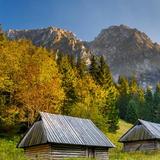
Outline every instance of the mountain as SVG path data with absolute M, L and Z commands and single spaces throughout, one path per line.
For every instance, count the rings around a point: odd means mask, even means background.
M 72 54 L 76 56 L 76 57 L 80 56 L 80 57 L 85 59 L 88 64 L 89 62 L 90 52 L 78 38 L 71 32 L 63 29 L 53 27 L 50 27 L 41 29 L 23 30 L 13 30 L 11 29 L 6 32 L 7 36 L 11 39 L 26 39 L 31 40 L 34 45 L 39 46 L 45 47 L 53 50 L 57 52 L 57 51 L 68 54 Z
M 112 26 L 106 29 L 103 29 L 100 33 L 93 41 L 89 42 L 85 42 L 86 46 L 89 47 L 91 51 L 97 55 L 103 55 L 108 63 L 112 72 L 114 79 L 117 80 L 119 76 L 120 75 L 124 75 L 128 77 L 134 76 L 137 77 L 138 81 L 142 86 L 146 87 L 146 85 L 148 85 L 155 86 L 155 85 L 160 79 L 160 47 L 157 43 L 153 43 L 149 37 L 144 33 L 139 31 L 140 30 L 129 28 L 130 27 L 123 25 L 119 25 L 121 26 Z
M 106 29 L 103 29 L 99 34 L 93 41 L 89 42 L 83 42 L 78 39 L 72 32 L 64 30 L 59 28 L 51 27 L 41 29 L 23 30 L 10 30 L 5 34 L 11 39 L 28 39 L 32 41 L 36 46 L 42 46 L 51 49 L 55 51 L 59 51 L 68 54 L 73 54 L 77 57 L 79 56 L 85 59 L 88 65 L 90 62 L 90 58 L 91 54 L 103 55 L 109 65 L 116 82 L 118 79 L 119 75 L 124 75 L 130 78 L 133 76 L 137 77 L 139 83 L 144 87 L 148 85 L 155 87 L 156 83 L 160 80 L 160 64 L 159 66 L 160 58 L 160 45 L 152 42 L 150 38 L 144 33 L 136 29 L 134 29 L 124 25 L 118 26 L 112 26 Z

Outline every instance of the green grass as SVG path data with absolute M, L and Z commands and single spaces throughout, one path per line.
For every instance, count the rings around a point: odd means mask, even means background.
M 115 134 L 111 133 L 107 133 L 107 135 L 110 139 L 116 146 L 116 148 L 112 149 L 111 148 L 109 152 L 110 160 L 160 160 L 160 151 L 141 152 L 128 152 L 130 153 L 124 152 L 122 150 L 123 144 L 118 142 L 119 138 L 131 127 L 132 127 L 132 125 L 121 120 L 119 123 L 120 128 Z
M 128 153 L 122 152 L 122 144 L 118 142 L 118 140 L 132 125 L 125 122 L 121 120 L 120 123 L 120 128 L 115 134 L 111 133 L 107 133 L 107 135 L 112 141 L 116 146 L 116 148 L 112 149 L 109 150 L 109 154 L 110 160 L 160 160 L 160 151 L 144 152 L 136 152 Z M 25 158 L 24 153 L 22 149 L 17 149 L 16 146 L 18 142 L 19 138 L 15 137 L 13 138 L 0 138 L 0 160 L 29 160 Z M 75 160 L 74 158 L 72 159 L 66 159 L 69 160 Z M 91 160 L 89 159 L 82 159 L 84 160 Z M 80 160 L 82 160 L 81 159 L 77 159 Z
M 5 138 L 0 138 L 0 160 L 27 160 L 24 155 L 24 153 L 22 149 L 18 149 L 17 150 L 16 145 L 18 141 L 18 139 L 19 138 L 15 137 L 11 139 Z

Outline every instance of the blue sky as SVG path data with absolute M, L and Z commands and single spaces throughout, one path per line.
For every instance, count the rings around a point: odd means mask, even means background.
M 5 30 L 10 29 L 24 29 L 39 28 L 51 26 L 59 27 L 65 29 L 73 31 L 80 39 L 85 40 L 93 40 L 95 36 L 99 33 L 101 29 L 106 28 L 112 25 L 124 24 L 134 28 L 138 28 L 140 30 L 144 32 L 155 42 L 160 43 L 160 0 L 0 0 L 0 22 Z

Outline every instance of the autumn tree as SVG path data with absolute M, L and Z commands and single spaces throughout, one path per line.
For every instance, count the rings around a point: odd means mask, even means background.
M 28 41 L 11 41 L 7 40 L 0 49 L 0 72 L 1 76 L 0 81 L 0 90 L 4 92 L 4 91 L 9 93 L 11 97 L 11 102 L 8 107 L 5 107 L 5 110 L 2 115 L 2 119 L 4 124 L 13 125 L 13 123 L 18 121 L 21 122 L 27 122 L 30 124 L 34 120 L 36 116 L 38 111 L 45 111 L 55 113 L 55 112 L 60 113 L 60 108 L 63 103 L 64 97 L 64 93 L 61 87 L 61 82 L 60 75 L 57 69 L 56 63 L 51 54 L 44 49 L 35 47 Z

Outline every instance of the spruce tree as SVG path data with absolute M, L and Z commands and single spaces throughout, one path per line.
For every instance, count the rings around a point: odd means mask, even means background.
M 119 78 L 117 87 L 119 92 L 119 96 L 118 98 L 117 105 L 119 109 L 119 112 L 120 118 L 125 119 L 127 113 L 127 109 L 130 99 L 129 87 L 129 83 L 126 77 L 122 76 L 120 77 Z
M 85 60 L 79 55 L 77 58 L 76 67 L 80 77 L 82 78 L 87 72 L 87 66 Z
M 96 82 L 99 83 L 100 83 L 99 80 L 99 66 L 98 61 L 96 57 L 96 56 L 93 55 L 91 58 L 91 62 L 89 70 L 91 75 Z
M 99 74 L 98 80 L 99 78 L 100 85 L 102 85 L 106 87 L 107 88 L 113 85 L 113 81 L 109 66 L 107 64 L 105 61 L 103 56 L 101 56 L 100 59 L 100 68 L 99 66 L 100 70 L 99 68 L 99 73 L 98 76 Z
M 61 109 L 62 114 L 64 114 L 69 115 L 73 106 L 76 102 L 75 88 L 75 84 L 76 78 L 75 71 L 72 67 L 70 61 L 70 57 L 67 55 L 65 55 L 61 57 L 61 63 L 59 65 L 59 70 L 62 76 L 62 86 L 64 90 L 66 96 L 64 102 L 64 104 Z
M 118 127 L 118 123 L 119 115 L 118 109 L 116 104 L 117 98 L 117 91 L 115 87 L 111 73 L 109 67 L 105 61 L 103 56 L 100 57 L 99 67 L 99 71 L 98 72 L 97 65 L 94 65 L 97 70 L 97 73 L 99 74 L 94 73 L 99 76 L 97 76 L 97 81 L 107 92 L 108 93 L 106 97 L 106 103 L 103 109 L 103 113 L 106 118 L 106 122 L 108 126 L 108 130 L 112 132 L 116 131 Z
M 145 114 L 144 112 L 145 118 L 146 120 L 153 121 L 153 113 L 154 115 L 153 106 L 153 96 L 152 91 L 150 87 L 147 87 L 147 89 L 145 93 Z
M 137 109 L 137 104 L 135 100 L 133 98 L 131 101 L 130 99 L 128 106 L 125 119 L 126 120 L 131 123 L 135 123 L 137 121 L 138 117 L 136 109 Z
M 153 111 L 153 117 L 154 121 L 159 123 L 160 121 L 160 83 L 158 83 L 156 87 L 156 90 L 154 94 L 153 109 L 154 113 Z

